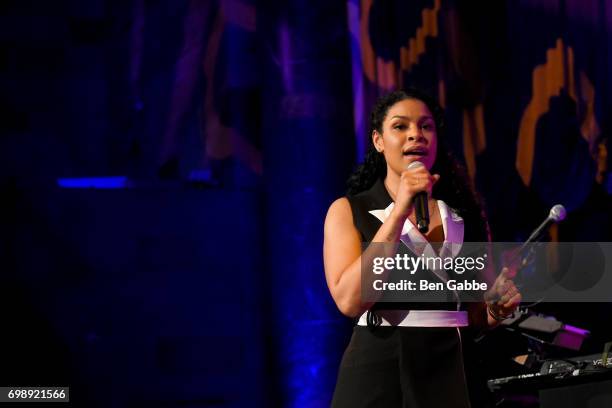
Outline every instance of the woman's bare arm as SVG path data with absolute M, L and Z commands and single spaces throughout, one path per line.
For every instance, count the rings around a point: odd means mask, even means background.
M 329 208 L 325 222 L 324 233 L 324 246 L 323 250 L 325 271 L 327 283 L 333 298 L 340 311 L 346 316 L 355 317 L 361 314 L 371 306 L 372 302 L 362 304 L 361 297 L 361 277 L 362 243 L 359 233 L 355 227 L 349 202 L 345 197 L 335 201 Z M 400 235 L 406 216 L 401 216 L 392 211 L 388 218 L 381 226 L 372 241 L 384 243 L 398 243 Z
M 340 311 L 347 316 L 355 317 L 361 314 L 371 306 L 372 302 L 362 303 L 361 294 L 361 269 L 362 257 L 367 262 L 379 252 L 384 252 L 379 256 L 392 256 L 396 247 L 390 246 L 378 246 L 374 249 L 370 245 L 362 255 L 362 245 L 360 235 L 354 225 L 351 207 L 347 198 L 339 198 L 329 208 L 325 222 L 324 233 L 324 246 L 323 251 L 326 280 L 332 296 Z M 412 211 L 412 198 L 421 191 L 427 191 L 429 198 L 434 184 L 439 179 L 439 175 L 431 175 L 424 165 L 402 171 L 395 196 L 395 205 L 388 217 L 373 237 L 372 242 L 383 243 L 398 243 L 403 226 L 406 219 Z M 386 273 L 379 276 L 382 280 Z

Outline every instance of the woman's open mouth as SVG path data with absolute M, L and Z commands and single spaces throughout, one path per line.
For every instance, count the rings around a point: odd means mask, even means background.
M 409 157 L 420 157 L 425 156 L 428 154 L 428 150 L 425 148 L 415 148 L 413 149 L 409 149 L 405 151 L 403 151 L 403 155 Z

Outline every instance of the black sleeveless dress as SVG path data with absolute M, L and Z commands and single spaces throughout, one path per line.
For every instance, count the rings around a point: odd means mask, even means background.
M 374 327 L 368 318 L 368 327 L 355 325 L 350 342 L 342 358 L 332 404 L 334 408 L 385 407 L 427 408 L 438 407 L 465 408 L 470 406 L 464 370 L 460 331 L 455 327 L 400 327 L 386 326 Z M 386 208 L 392 201 L 382 180 L 378 180 L 369 190 L 348 198 L 352 209 L 354 223 L 364 242 L 370 242 L 383 223 L 367 211 Z M 456 310 L 456 304 L 429 304 L 425 307 L 409 304 L 386 304 L 376 303 L 371 310 L 392 308 L 396 309 L 417 308 Z M 469 226 L 465 225 L 464 242 L 479 241 Z

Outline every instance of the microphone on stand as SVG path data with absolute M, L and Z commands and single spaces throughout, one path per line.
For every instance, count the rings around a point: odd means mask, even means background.
M 553 224 L 564 220 L 566 216 L 566 211 L 563 205 L 558 204 L 552 207 L 547 218 L 538 226 L 521 246 L 515 254 L 506 264 L 512 264 L 520 258 L 521 260 L 519 268 L 522 269 L 528 266 L 533 260 L 532 258 L 534 247 L 530 245 L 540 241 L 545 231 Z M 528 252 L 525 254 L 525 249 Z
M 427 192 L 423 191 L 416 194 L 413 200 L 417 224 L 417 229 L 422 233 L 427 233 L 429 228 L 430 219 L 429 217 Z M 419 161 L 412 161 L 407 167 L 407 169 L 411 169 L 419 167 L 425 165 Z
M 566 211 L 563 205 L 557 204 L 551 208 L 548 216 L 533 232 L 527 239 L 522 246 L 521 250 L 531 243 L 536 242 L 540 239 L 543 234 L 553 223 L 557 223 L 564 220 L 566 216 Z
M 545 231 L 553 224 L 555 224 L 564 220 L 566 216 L 566 210 L 563 205 L 557 204 L 552 207 L 547 218 L 538 226 L 521 246 L 512 258 L 506 265 L 512 264 L 520 258 L 517 274 L 532 265 L 534 261 L 536 243 L 540 242 Z M 544 300 L 542 296 L 540 299 L 525 306 L 525 309 L 532 307 Z M 521 287 L 521 284 L 517 284 L 517 287 Z

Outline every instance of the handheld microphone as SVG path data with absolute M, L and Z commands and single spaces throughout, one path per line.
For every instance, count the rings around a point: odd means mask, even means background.
M 413 201 L 415 212 L 417 224 L 417 229 L 422 233 L 427 233 L 429 228 L 430 219 L 429 217 L 427 192 L 423 191 L 418 193 L 414 196 Z M 411 169 L 419 167 L 425 165 L 419 161 L 412 161 L 407 167 L 407 169 Z

